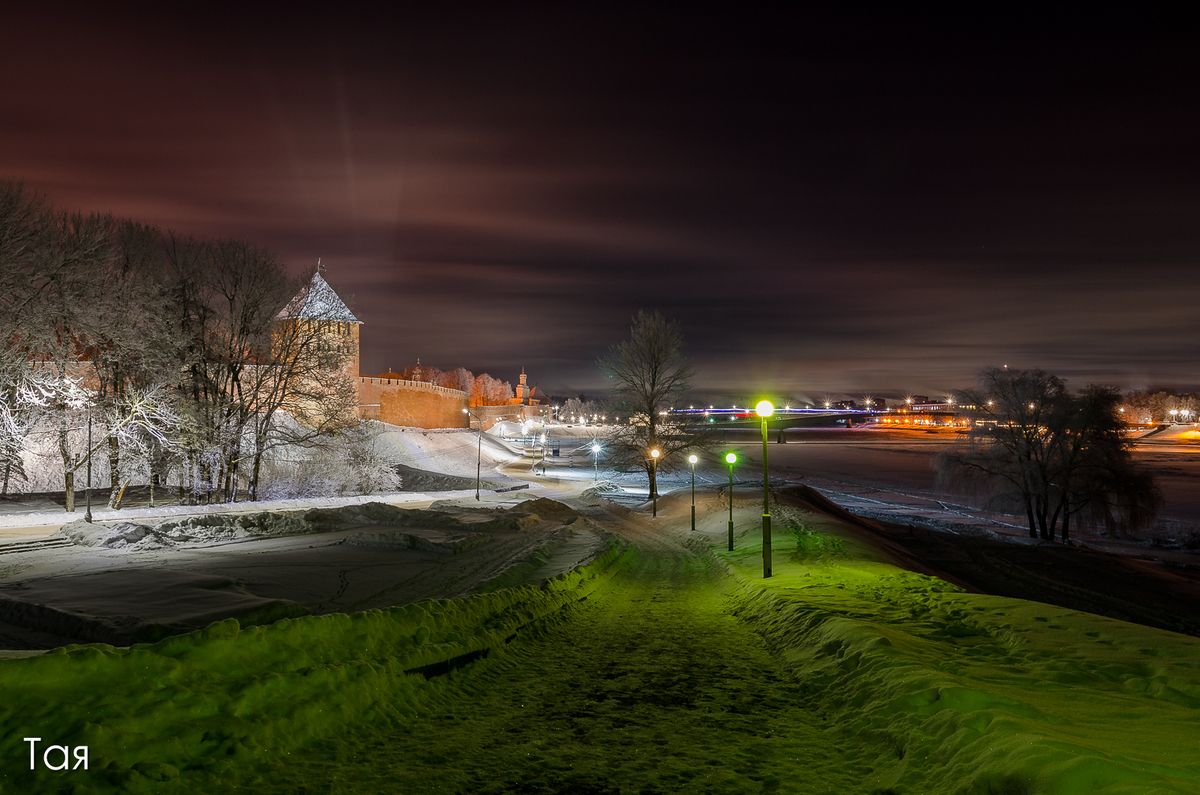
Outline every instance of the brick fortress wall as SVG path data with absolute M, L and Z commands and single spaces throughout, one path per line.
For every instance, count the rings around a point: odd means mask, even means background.
M 395 425 L 428 428 L 468 428 L 468 416 L 462 412 L 467 405 L 467 394 L 463 391 L 442 387 L 428 382 L 368 377 L 359 377 L 358 382 L 359 399 L 361 416 L 365 419 L 375 419 Z

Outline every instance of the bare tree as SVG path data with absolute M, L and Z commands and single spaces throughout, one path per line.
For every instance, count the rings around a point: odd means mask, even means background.
M 657 469 L 662 466 L 671 467 L 678 453 L 703 447 L 705 441 L 695 427 L 670 420 L 667 411 L 686 391 L 694 371 L 685 356 L 683 337 L 678 325 L 656 311 L 639 310 L 632 319 L 629 338 L 613 346 L 599 362 L 600 369 L 613 381 L 618 412 L 630 421 L 619 426 L 611 442 L 614 463 L 641 466 L 647 474 L 651 496 L 657 496 Z M 657 464 L 652 463 L 650 452 L 655 447 L 662 452 Z
M 939 474 L 943 483 L 961 490 L 985 494 L 991 505 L 1018 507 L 1026 516 L 1030 537 L 1053 541 L 1059 532 L 1068 541 L 1073 519 L 1100 525 L 1112 532 L 1127 532 L 1152 521 L 1159 499 L 1149 475 L 1134 466 L 1118 415 L 1119 394 L 1106 388 L 1091 386 L 1078 395 L 1071 394 L 1061 379 L 1039 370 L 1007 370 L 995 368 L 984 371 L 981 391 L 960 394 L 959 404 L 974 406 L 976 430 L 965 444 L 939 458 Z
M 181 341 L 182 394 L 186 401 L 182 409 L 185 479 L 190 485 L 192 501 L 232 498 L 236 493 L 247 428 L 254 413 L 257 397 L 254 370 L 270 352 L 276 312 L 287 303 L 291 286 L 279 262 L 261 250 L 233 241 L 206 243 L 168 238 L 166 248 L 171 277 L 169 288 Z

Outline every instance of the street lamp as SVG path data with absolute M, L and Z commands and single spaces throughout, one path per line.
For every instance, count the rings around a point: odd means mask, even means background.
M 594 441 L 591 446 L 591 451 L 594 458 L 594 482 L 598 482 L 598 456 L 601 450 L 601 446 L 598 442 Z
M 764 400 L 756 403 L 755 412 L 761 419 L 761 426 L 763 450 L 763 506 L 762 517 L 763 547 L 763 578 L 772 577 L 771 520 L 769 509 L 769 500 L 767 428 L 768 419 L 774 412 L 774 406 L 770 401 Z
M 688 456 L 688 461 L 691 467 L 691 530 L 696 531 L 696 514 L 695 491 L 695 468 L 699 458 L 694 454 Z
M 725 455 L 725 460 L 729 468 L 729 497 L 728 501 L 729 505 L 728 536 L 728 550 L 732 552 L 734 548 L 733 513 L 733 490 L 734 480 L 733 476 L 734 466 L 737 461 L 737 457 L 736 453 L 730 452 Z
M 547 442 L 547 434 L 544 430 L 541 435 L 542 455 L 542 475 L 546 476 L 546 464 Z
M 88 448 L 87 467 L 87 483 L 86 500 L 85 521 L 91 523 L 93 519 L 91 507 L 92 485 L 92 464 L 91 460 L 92 450 L 92 412 L 90 403 L 89 402 L 87 418 L 87 444 Z
M 480 498 L 481 466 L 482 421 L 481 418 L 468 410 L 470 409 L 463 407 L 463 413 L 473 418 L 478 422 L 477 429 L 477 475 L 476 492 L 475 497 L 478 502 Z
M 652 467 L 652 474 L 650 487 L 653 504 L 652 513 L 652 517 L 656 518 L 657 514 L 657 462 L 662 452 L 657 448 L 653 448 L 650 452 Z

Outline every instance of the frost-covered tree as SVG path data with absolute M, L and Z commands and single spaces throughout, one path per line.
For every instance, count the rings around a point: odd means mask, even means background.
M 112 253 L 94 271 L 94 278 L 100 281 L 101 303 L 93 308 L 105 321 L 94 330 L 89 360 L 101 413 L 119 419 L 148 395 L 153 397 L 157 416 L 177 416 L 173 407 L 167 409 L 178 381 L 178 338 L 171 313 L 169 297 L 163 277 L 165 255 L 160 231 L 133 222 L 109 220 L 109 231 L 112 241 Z M 148 446 L 122 434 L 118 424 L 110 423 L 104 427 L 110 483 L 109 506 L 117 507 L 134 474 L 133 461 L 124 473 L 122 441 L 137 445 L 137 466 L 149 466 L 152 478 L 160 473 L 154 471 L 159 455 L 148 455 Z M 152 430 L 148 439 L 158 439 Z
M 1128 393 L 1122 402 L 1126 421 L 1143 423 L 1195 422 L 1200 420 L 1200 399 L 1191 394 L 1177 394 L 1161 391 L 1140 391 Z
M 443 372 L 437 382 L 441 386 L 466 392 L 469 396 L 472 392 L 475 378 L 472 372 L 465 368 L 459 367 L 452 370 Z
M 39 244 L 35 247 L 26 301 L 18 330 L 22 351 L 33 367 L 49 377 L 52 388 L 45 394 L 48 402 L 41 404 L 47 421 L 54 427 L 63 475 L 67 509 L 74 511 L 75 472 L 96 453 L 95 447 L 81 450 L 73 428 L 82 425 L 87 414 L 95 410 L 95 393 L 82 385 L 87 360 L 96 350 L 105 319 L 102 311 L 107 299 L 102 281 L 95 273 L 105 268 L 113 254 L 109 220 L 101 216 L 55 213 L 47 218 Z
M 353 342 L 345 333 L 330 333 L 317 315 L 297 326 L 279 322 L 279 314 L 299 287 L 271 254 L 237 241 L 208 242 L 185 239 L 128 221 L 55 212 L 44 200 L 16 185 L 0 183 L 0 473 L 1 491 L 24 476 L 23 463 L 31 455 L 44 462 L 54 441 L 53 465 L 37 467 L 39 482 L 61 477 L 68 507 L 73 510 L 77 471 L 97 463 L 108 473 L 110 506 L 118 508 L 127 487 L 136 480 L 147 480 L 152 490 L 172 475 L 178 478 L 181 500 L 236 499 L 243 483 L 255 495 L 262 458 L 273 445 L 303 446 L 356 423 L 357 395 L 352 375 L 344 366 Z
M 558 413 L 559 419 L 565 422 L 591 422 L 592 418 L 607 413 L 598 403 L 586 400 L 580 397 L 572 397 L 563 403 Z
M 515 396 L 511 383 L 495 378 L 486 372 L 475 377 L 470 393 L 470 401 L 472 405 L 502 405 Z
M 1 492 L 6 494 L 12 478 L 23 479 L 25 475 L 21 456 L 26 436 L 39 419 L 41 407 L 28 401 L 34 375 L 30 359 L 30 341 L 22 326 L 42 313 L 42 305 L 34 276 L 50 224 L 51 212 L 46 202 L 15 183 L 0 183 L 0 466 Z

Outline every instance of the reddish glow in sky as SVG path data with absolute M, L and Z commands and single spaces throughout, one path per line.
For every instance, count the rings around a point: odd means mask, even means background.
M 252 16 L 207 6 L 191 15 L 45 15 L 14 19 L 0 48 L 0 177 L 24 180 L 65 208 L 112 212 L 199 236 L 236 237 L 270 248 L 298 272 L 323 258 L 330 279 L 364 321 L 364 369 L 462 365 L 512 379 L 523 365 L 542 386 L 564 391 L 602 386 L 593 360 L 623 332 L 634 309 L 655 306 L 682 321 L 705 389 L 740 394 L 763 388 L 800 397 L 842 392 L 934 392 L 969 384 L 978 368 L 1002 362 L 1057 370 L 1077 385 L 1095 379 L 1122 387 L 1194 383 L 1194 264 L 1200 248 L 1200 115 L 1190 80 L 1196 61 L 1185 28 L 1121 18 L 958 18 L 753 16 L 491 11 L 485 14 L 327 11 L 324 17 Z

